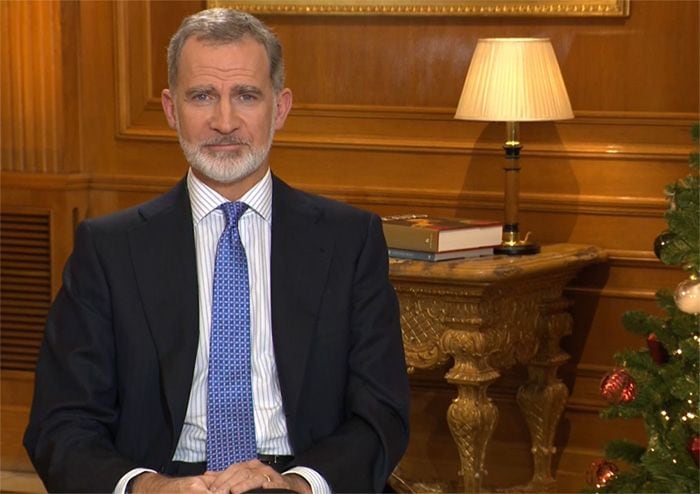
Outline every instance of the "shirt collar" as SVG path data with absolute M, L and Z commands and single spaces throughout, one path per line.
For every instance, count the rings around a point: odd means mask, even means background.
M 217 209 L 222 204 L 230 201 L 226 198 L 208 186 L 194 175 L 190 167 L 187 177 L 187 184 L 189 196 L 192 207 L 193 222 L 196 225 L 204 218 Z M 239 200 L 247 204 L 250 210 L 256 213 L 263 218 L 266 222 L 271 222 L 272 196 L 272 181 L 270 168 L 268 168 L 264 177 L 246 192 Z

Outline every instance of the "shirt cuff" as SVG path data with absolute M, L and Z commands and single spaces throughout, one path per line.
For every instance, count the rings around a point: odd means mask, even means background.
M 326 480 L 317 472 L 309 467 L 298 466 L 284 472 L 283 475 L 290 474 L 296 474 L 304 478 L 311 486 L 312 494 L 332 494 L 330 487 Z
M 114 489 L 113 494 L 125 494 L 126 488 L 130 480 L 143 473 L 147 472 L 151 472 L 156 473 L 156 471 L 151 469 L 143 468 L 137 468 L 127 472 L 119 481 Z

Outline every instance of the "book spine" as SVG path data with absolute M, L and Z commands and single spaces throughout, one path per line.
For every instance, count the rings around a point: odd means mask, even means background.
M 425 252 L 437 252 L 438 248 L 438 231 L 401 225 L 385 224 L 383 226 L 386 240 L 388 247 L 407 250 L 415 250 Z
M 404 259 L 426 261 L 435 261 L 436 257 L 434 253 L 425 252 L 409 251 L 401 250 L 397 251 L 390 248 L 389 247 L 388 252 L 389 257 L 399 258 Z

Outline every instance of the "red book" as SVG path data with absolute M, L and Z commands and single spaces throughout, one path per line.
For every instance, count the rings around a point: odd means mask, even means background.
M 443 252 L 496 246 L 501 244 L 502 234 L 502 223 L 497 221 L 474 219 L 448 218 L 434 217 L 426 215 L 399 215 L 382 218 L 384 234 L 389 248 L 420 251 L 425 252 Z

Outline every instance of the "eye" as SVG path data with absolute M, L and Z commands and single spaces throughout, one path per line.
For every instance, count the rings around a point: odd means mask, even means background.
M 205 105 L 209 104 L 215 100 L 217 96 L 215 92 L 207 88 L 194 88 L 186 93 L 186 97 L 187 101 L 196 105 Z
M 244 103 L 252 103 L 258 100 L 258 95 L 253 93 L 243 93 L 238 96 L 239 100 Z
M 197 102 L 205 102 L 210 99 L 210 95 L 207 93 L 202 92 L 200 93 L 196 93 L 191 96 L 191 100 Z

